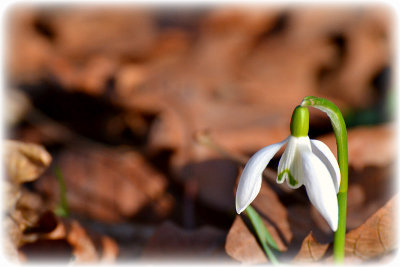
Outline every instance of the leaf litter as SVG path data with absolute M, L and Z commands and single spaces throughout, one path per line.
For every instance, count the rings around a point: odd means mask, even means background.
M 122 259 L 147 261 L 156 255 L 162 260 L 169 253 L 169 260 L 186 259 L 214 260 L 221 259 L 225 262 L 264 263 L 267 259 L 244 216 L 234 215 L 234 196 L 237 179 L 243 165 L 250 155 L 262 147 L 283 140 L 289 133 L 288 126 L 292 110 L 305 95 L 315 95 L 328 98 L 339 106 L 345 115 L 368 108 L 386 110 L 391 86 L 387 74 L 391 67 L 392 14 L 382 7 L 301 7 L 278 6 L 262 8 L 213 7 L 180 11 L 165 9 L 88 7 L 83 9 L 73 6 L 67 9 L 19 6 L 8 13 L 8 26 L 13 34 L 8 34 L 9 56 L 6 61 L 7 89 L 20 95 L 8 106 L 17 111 L 9 120 L 7 138 L 20 141 L 4 141 L 7 154 L 3 155 L 7 179 L 4 188 L 7 199 L 5 225 L 11 235 L 6 245 L 9 256 L 29 263 L 36 255 L 51 259 L 80 262 L 117 262 Z M 383 259 L 395 249 L 393 211 L 394 196 L 395 126 L 383 116 L 379 124 L 359 125 L 348 129 L 350 173 L 349 180 L 347 255 L 349 260 L 365 261 Z M 261 192 L 253 204 L 281 251 L 277 258 L 283 261 L 328 261 L 332 235 L 323 219 L 309 204 L 304 190 L 290 190 L 274 183 L 278 161 L 275 157 L 265 173 Z M 328 119 L 316 111 L 311 111 L 310 135 L 327 143 L 335 155 L 335 142 Z M 65 181 L 67 199 L 71 215 L 67 218 L 56 217 L 52 212 L 61 199 L 53 169 L 59 167 Z M 206 133 L 215 146 L 198 142 L 198 133 Z

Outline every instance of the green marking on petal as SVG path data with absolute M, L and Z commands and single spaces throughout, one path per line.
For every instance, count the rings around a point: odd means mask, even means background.
M 277 180 L 277 181 L 281 183 L 282 181 L 283 183 L 283 177 L 285 173 L 289 172 L 289 170 L 285 169 L 287 170 L 282 171 L 284 172 L 279 173 Z
M 284 175 L 287 174 L 288 176 L 288 181 L 291 186 L 296 186 L 298 183 L 298 181 L 294 178 L 289 169 L 286 169 L 284 170 L 280 173 L 278 175 L 277 181 L 280 182 L 284 181 L 283 180 Z
M 296 186 L 298 183 L 298 182 L 290 173 L 289 171 L 289 180 L 288 180 L 290 185 L 292 186 Z

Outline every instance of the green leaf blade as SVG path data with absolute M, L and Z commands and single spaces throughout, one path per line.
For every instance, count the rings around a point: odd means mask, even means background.
M 258 214 L 256 210 L 250 206 L 248 206 L 245 211 L 247 216 L 248 216 L 262 246 L 270 261 L 275 264 L 279 262 L 278 261 L 276 257 L 271 250 L 268 245 L 269 245 L 273 248 L 279 251 L 279 249 L 275 241 L 269 232 L 267 228 L 266 228 L 262 219 Z

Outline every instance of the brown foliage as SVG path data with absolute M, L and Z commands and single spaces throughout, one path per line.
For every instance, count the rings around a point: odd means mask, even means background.
M 395 125 L 391 124 L 385 124 L 377 126 L 365 126 L 353 128 L 348 130 L 348 151 L 349 165 L 357 170 L 361 170 L 366 167 L 371 166 L 383 167 L 393 163 L 396 155 L 396 147 L 394 146 L 396 133 Z M 333 133 L 320 138 L 321 141 L 328 145 L 334 155 L 336 155 L 336 141 Z
M 148 241 L 143 250 L 142 259 L 156 262 L 175 259 L 175 260 L 202 259 L 220 259 L 225 254 L 223 248 L 225 237 L 225 233 L 213 227 L 205 226 L 195 230 L 186 230 L 179 227 L 172 223 L 167 221 L 157 228 L 155 232 Z
M 313 236 L 311 232 L 303 241 L 302 245 L 299 252 L 298 253 L 294 259 L 295 262 L 313 262 L 321 260 L 321 259 L 327 251 L 329 244 L 320 244 Z
M 286 244 L 290 243 L 292 236 L 292 232 L 289 225 L 287 211 L 283 205 L 280 202 L 275 192 L 265 183 L 263 183 L 259 194 L 252 205 L 258 212 L 262 218 L 266 227 L 276 242 L 280 250 L 283 251 L 287 250 Z M 249 222 L 246 226 L 242 219 L 238 214 L 228 234 L 226 241 L 225 248 L 228 254 L 233 258 L 241 262 L 250 263 L 259 263 L 267 261 L 263 251 L 260 247 L 257 240 L 249 229 Z
M 6 140 L 4 143 L 4 154 L 5 164 L 7 176 L 12 183 L 20 184 L 37 179 L 49 165 L 52 159 L 51 155 L 41 146 L 36 144 L 30 144 L 16 141 Z
M 68 203 L 71 211 L 79 213 L 94 218 L 110 222 L 120 221 L 124 218 L 132 216 L 138 213 L 148 204 L 162 197 L 167 185 L 166 179 L 163 175 L 152 168 L 141 155 L 133 151 L 115 150 L 103 148 L 77 148 L 70 150 L 66 150 L 59 158 L 56 163 L 62 171 L 66 183 Z M 38 189 L 51 197 L 54 201 L 59 198 L 57 181 L 53 175 L 49 173 L 38 182 Z
M 346 234 L 346 243 L 345 248 L 346 252 L 346 256 L 359 258 L 362 260 L 368 260 L 380 257 L 398 248 L 396 237 L 397 227 L 398 224 L 396 220 L 395 212 L 397 208 L 398 195 L 390 200 L 387 204 L 380 209 L 360 226 Z
M 144 249 L 143 258 L 162 257 L 168 252 L 172 257 L 197 256 L 203 259 L 229 256 L 237 261 L 249 263 L 265 262 L 266 258 L 243 216 L 234 216 L 234 190 L 240 162 L 262 147 L 282 140 L 289 135 L 289 123 L 292 110 L 306 95 L 322 96 L 336 103 L 344 113 L 366 108 L 381 109 L 388 98 L 386 72 L 392 68 L 391 15 L 387 9 L 373 6 L 325 7 L 320 6 L 248 8 L 238 7 L 212 7 L 203 9 L 165 10 L 134 7 L 78 6 L 49 7 L 17 5 L 8 13 L 6 74 L 9 88 L 22 90 L 29 100 L 11 95 L 7 121 L 12 128 L 10 134 L 15 139 L 38 143 L 52 148 L 53 163 L 61 169 L 65 180 L 69 207 L 73 215 L 91 219 L 97 223 L 108 222 L 106 230 L 120 238 L 115 242 L 105 234 L 96 237 L 78 220 L 53 220 L 46 211 L 59 202 L 58 184 L 50 169 L 36 181 L 50 163 L 52 157 L 40 146 L 5 142 L 7 216 L 5 224 L 11 235 L 8 245 L 15 255 L 19 246 L 23 246 L 28 261 L 33 254 L 54 248 L 53 253 L 69 260 L 73 253 L 80 262 L 114 261 L 119 250 L 127 254 Z M 350 173 L 348 208 L 348 230 L 355 249 L 348 252 L 359 260 L 385 255 L 393 248 L 391 216 L 382 212 L 379 223 L 370 217 L 396 193 L 392 183 L 395 152 L 393 124 L 384 124 L 379 126 L 355 127 L 348 130 Z M 324 220 L 309 203 L 304 190 L 289 190 L 286 185 L 276 185 L 274 169 L 278 163 L 274 158 L 260 192 L 253 204 L 284 254 L 293 256 L 302 248 L 296 259 L 322 260 L 330 252 L 317 241 L 329 243 L 333 235 Z M 332 150 L 336 149 L 333 134 L 320 136 L 332 130 L 324 113 L 310 109 L 312 134 L 327 143 Z M 119 229 L 120 224 L 127 223 L 138 232 L 145 228 L 152 232 L 155 224 L 166 218 L 174 222 L 160 225 L 149 240 L 147 231 L 139 241 Z M 207 134 L 223 151 L 194 139 L 199 132 Z M 382 246 L 370 247 L 379 234 L 383 241 Z M 33 182 L 28 191 L 21 183 Z M 387 233 L 377 228 L 387 225 Z
M 87 230 L 82 227 L 78 221 L 74 220 L 62 220 L 58 218 L 51 212 L 45 212 L 33 226 L 24 231 L 24 237 L 25 241 L 19 246 L 20 260 L 29 262 L 35 260 L 46 261 L 65 261 L 77 263 L 105 263 L 114 262 L 118 254 L 118 247 L 114 240 L 106 236 L 101 236 L 94 234 L 89 234 Z
M 395 211 L 398 199 L 398 195 L 389 201 L 386 205 L 381 208 L 357 228 L 347 233 L 345 243 L 345 261 L 349 263 L 359 262 L 365 262 L 376 259 L 382 258 L 386 255 L 394 251 L 398 246 L 395 234 L 397 230 L 396 224 Z M 329 244 L 320 244 L 313 236 L 311 232 L 303 241 L 302 245 L 299 252 L 294 259 L 295 262 L 312 262 L 321 261 L 324 257 L 328 261 L 332 261 L 331 251 L 326 255 Z

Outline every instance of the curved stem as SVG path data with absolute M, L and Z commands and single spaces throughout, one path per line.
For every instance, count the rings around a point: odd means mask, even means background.
M 334 132 L 336 138 L 338 163 L 339 165 L 341 176 L 341 180 L 338 195 L 337 193 L 338 201 L 339 215 L 338 228 L 334 235 L 334 246 L 333 250 L 335 263 L 343 263 L 344 257 L 345 236 L 346 230 L 346 214 L 347 200 L 348 178 L 348 155 L 347 132 L 345 122 L 339 108 L 331 102 L 325 99 L 312 96 L 308 96 L 303 99 L 301 106 L 308 107 L 308 106 L 316 108 L 326 113 L 330 119 Z

